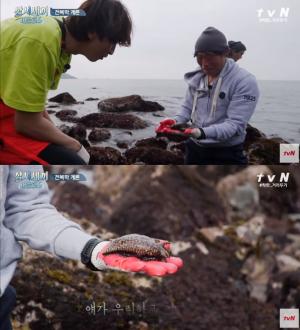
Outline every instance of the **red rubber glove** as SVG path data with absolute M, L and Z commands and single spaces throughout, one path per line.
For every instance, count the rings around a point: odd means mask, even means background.
M 162 120 L 156 128 L 155 130 L 157 134 L 158 133 L 166 132 L 166 129 L 170 129 L 171 127 L 172 126 L 176 124 L 176 121 L 174 119 L 170 119 L 169 118 Z
M 145 261 L 136 257 L 128 257 L 117 254 L 102 255 L 110 244 L 109 240 L 99 243 L 94 249 L 92 253 L 91 260 L 92 263 L 97 269 L 102 270 L 111 269 L 128 272 L 140 272 L 145 273 L 150 276 L 163 276 L 176 273 L 183 265 L 182 259 L 177 257 L 169 257 L 164 261 Z M 170 250 L 170 244 L 166 242 L 165 248 Z
M 163 120 L 160 122 L 160 125 L 165 126 L 169 126 L 169 127 L 176 124 L 176 121 L 173 119 L 167 118 Z

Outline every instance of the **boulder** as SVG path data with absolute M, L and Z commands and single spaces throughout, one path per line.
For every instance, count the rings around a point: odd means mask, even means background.
M 90 160 L 89 164 L 92 165 L 117 165 L 124 164 L 124 159 L 120 151 L 110 147 L 90 147 L 86 149 L 89 152 L 90 156 Z
M 56 95 L 56 96 L 49 99 L 47 100 L 49 101 L 58 103 L 67 104 L 76 104 L 77 102 L 75 98 L 73 98 L 73 96 L 66 92 Z
M 52 110 L 48 110 L 47 108 L 47 113 L 49 114 L 53 114 L 57 111 Z
M 90 97 L 85 100 L 86 101 L 95 101 L 100 99 L 98 98 L 94 98 Z
M 129 149 L 125 152 L 125 156 L 128 164 L 141 163 L 152 165 L 157 165 L 161 164 L 165 165 L 174 164 L 183 164 L 184 162 L 183 156 L 174 153 L 167 150 L 163 150 L 159 148 L 155 147 L 134 147 Z
M 108 140 L 111 136 L 111 134 L 109 130 L 104 128 L 93 128 L 88 137 L 88 139 L 92 142 L 100 142 L 106 140 Z
M 148 147 L 153 148 L 153 147 L 165 150 L 166 148 L 167 150 L 168 143 L 165 139 L 161 138 L 155 138 L 151 137 L 153 138 L 148 138 L 137 141 L 135 145 L 137 147 Z
M 267 165 L 280 164 L 280 143 L 289 143 L 279 137 L 268 138 L 261 132 L 257 129 L 248 124 L 247 127 L 247 133 L 244 145 L 245 145 L 245 150 L 248 156 L 249 164 L 265 164 Z
M 80 120 L 80 122 L 89 128 L 99 127 L 101 128 L 105 127 L 106 128 L 111 128 L 132 129 L 142 129 L 148 126 L 146 122 L 138 117 L 133 115 L 127 114 L 99 113 L 93 113 L 82 117 Z
M 62 132 L 74 138 L 80 142 L 85 148 L 90 146 L 90 145 L 86 138 L 87 133 L 86 128 L 85 126 L 81 124 L 77 124 L 77 125 L 71 127 L 66 125 L 61 125 L 59 128 Z
M 57 108 L 60 106 L 58 105 L 49 105 L 48 104 L 47 109 L 50 108 L 48 109 Z
M 99 110 L 107 112 L 116 112 L 135 111 L 148 112 L 165 110 L 159 103 L 150 101 L 146 101 L 142 99 L 140 95 L 131 95 L 126 97 L 114 98 L 110 98 L 99 102 L 98 105 Z
M 128 143 L 120 141 L 119 140 L 116 144 L 118 148 L 123 149 L 128 149 Z
M 58 118 L 62 121 L 73 122 L 75 123 L 79 121 L 79 118 L 77 117 L 75 117 L 77 113 L 77 111 L 75 110 L 61 110 L 57 112 L 56 111 L 55 116 Z
M 184 166 L 140 166 L 138 171 L 134 173 L 122 189 L 123 193 L 123 197 L 115 203 L 110 220 L 107 225 L 109 229 L 119 234 L 132 233 L 143 233 L 150 236 L 166 238 L 172 241 L 182 240 L 197 235 L 199 227 L 206 227 L 226 222 L 225 211 L 222 202 L 213 186 L 208 182 L 202 179 L 202 175 L 199 167 L 195 168 Z

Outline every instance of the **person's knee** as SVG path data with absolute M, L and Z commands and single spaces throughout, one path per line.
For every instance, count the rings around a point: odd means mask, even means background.
M 80 157 L 79 157 L 75 151 L 69 149 L 59 145 L 51 144 L 43 150 L 39 155 L 40 158 L 52 165 L 86 165 L 85 161 Z

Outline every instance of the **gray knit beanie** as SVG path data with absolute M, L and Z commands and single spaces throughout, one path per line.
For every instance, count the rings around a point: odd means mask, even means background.
M 202 33 L 196 42 L 194 56 L 195 56 L 200 52 L 206 53 L 208 52 L 212 52 L 223 53 L 229 49 L 225 35 L 220 31 L 213 27 L 207 27 Z

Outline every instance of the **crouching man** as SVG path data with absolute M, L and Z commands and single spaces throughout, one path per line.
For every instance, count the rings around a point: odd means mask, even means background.
M 173 120 L 165 119 L 169 126 L 184 127 L 183 132 L 189 138 L 186 143 L 186 149 L 185 164 L 247 164 L 247 159 L 244 153 L 243 145 L 246 135 L 247 124 L 254 112 L 259 96 L 259 92 L 256 80 L 252 74 L 241 68 L 231 59 L 227 58 L 229 49 L 226 38 L 223 33 L 212 27 L 208 27 L 200 36 L 196 42 L 194 55 L 200 67 L 193 71 L 186 74 L 184 78 L 188 85 L 185 99 L 180 111 Z M 191 121 L 191 127 L 184 126 Z

